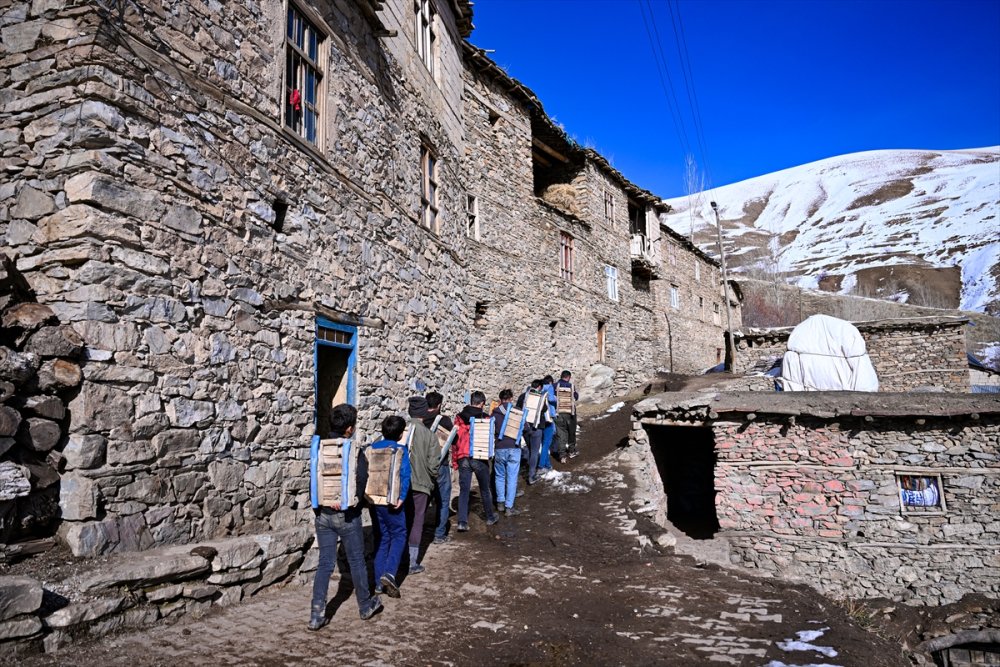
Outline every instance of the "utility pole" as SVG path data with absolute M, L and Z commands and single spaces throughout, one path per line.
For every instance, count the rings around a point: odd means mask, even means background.
M 720 259 L 726 311 L 727 331 L 727 351 L 730 363 L 730 371 L 734 370 L 736 363 L 736 352 L 731 323 L 731 310 L 728 279 L 725 255 L 722 239 L 721 228 L 717 202 L 711 201 L 710 203 L 715 215 L 717 231 L 717 237 Z

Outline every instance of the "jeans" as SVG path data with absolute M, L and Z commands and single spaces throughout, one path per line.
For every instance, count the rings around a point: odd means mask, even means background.
M 365 560 L 364 533 L 359 509 L 355 507 L 344 511 L 335 511 L 329 508 L 322 508 L 316 515 L 315 521 L 316 537 L 319 549 L 319 561 L 313 584 L 312 610 L 326 610 L 329 582 L 337 560 L 337 542 L 339 537 L 346 555 L 359 609 L 362 614 L 370 608 L 374 601 L 370 593 L 367 568 Z
M 427 493 L 413 491 L 411 494 L 413 511 L 411 528 L 409 533 L 408 546 L 413 547 L 420 547 L 426 510 L 430 497 Z M 417 564 L 411 562 L 411 566 Z
M 440 538 L 446 536 L 450 512 L 451 490 L 452 486 L 451 477 L 450 456 L 444 464 L 440 466 L 438 473 L 437 483 L 435 491 L 437 499 L 439 516 L 437 526 L 435 532 L 435 537 Z
M 537 475 L 537 469 L 539 465 L 539 459 L 540 451 L 543 435 L 543 430 L 526 427 L 524 433 L 524 437 L 528 444 L 528 453 L 527 462 L 528 480 L 533 483 Z
M 403 508 L 396 509 L 381 505 L 375 507 L 375 516 L 378 528 L 377 546 L 375 556 L 375 579 L 377 583 L 382 576 L 388 574 L 396 578 L 402 557 L 407 545 L 406 515 Z
M 538 466 L 540 468 L 550 469 L 552 467 L 550 457 L 550 450 L 556 431 L 555 424 L 550 422 L 544 428 Z
M 475 474 L 486 515 L 487 520 L 491 520 L 495 517 L 492 495 L 490 489 L 490 471 L 488 462 L 467 457 L 458 460 L 459 472 L 459 481 L 460 489 L 458 507 L 458 523 L 468 523 L 469 505 L 472 475 Z
M 508 508 L 513 508 L 517 491 L 518 475 L 520 467 L 521 451 L 519 447 L 495 449 L 494 467 L 497 504 L 503 504 Z
M 576 415 L 566 413 L 562 413 L 556 416 L 557 440 L 557 446 L 556 451 L 558 455 L 563 456 L 570 452 L 574 452 L 577 450 L 576 441 L 576 424 L 577 420 Z

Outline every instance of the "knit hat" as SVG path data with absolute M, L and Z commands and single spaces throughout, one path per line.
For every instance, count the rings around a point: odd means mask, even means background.
M 408 415 L 411 417 L 422 418 L 426 416 L 428 411 L 428 404 L 426 398 L 422 396 L 413 396 L 408 399 Z

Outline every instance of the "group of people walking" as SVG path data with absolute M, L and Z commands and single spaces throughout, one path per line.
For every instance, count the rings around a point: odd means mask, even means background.
M 421 540 L 427 512 L 433 501 L 436 508 L 434 543 L 439 545 L 452 539 L 449 533 L 453 470 L 458 472 L 457 532 L 468 532 L 472 477 L 476 477 L 488 527 L 499 522 L 499 511 L 511 518 L 523 512 L 514 503 L 524 493 L 518 486 L 523 468 L 527 485 L 536 484 L 555 461 L 564 462 L 577 456 L 575 402 L 578 397 L 569 371 L 563 371 L 556 382 L 551 376 L 536 380 L 515 400 L 512 389 L 503 389 L 489 408 L 483 391 L 471 391 L 467 404 L 453 419 L 441 414 L 443 396 L 435 391 L 407 399 L 408 420 L 398 415 L 387 416 L 381 423 L 381 438 L 349 456 L 356 442 L 357 409 L 345 403 L 331 408 L 330 431 L 323 442 L 337 443 L 342 473 L 334 497 L 321 494 L 320 456 L 314 446 L 311 482 L 319 560 L 313 586 L 309 629 L 316 631 L 328 623 L 326 609 L 329 583 L 337 558 L 338 538 L 344 549 L 361 617 L 367 620 L 382 610 L 381 594 L 400 598 L 399 574 L 404 555 L 408 555 L 408 574 L 415 575 L 426 569 L 419 562 Z M 369 507 L 375 535 L 374 587 L 369 586 L 362 518 L 362 506 Z M 527 396 L 539 399 L 543 407 L 532 421 L 521 418 L 520 429 L 506 429 L 511 416 L 524 413 Z M 473 438 L 474 430 L 490 423 L 490 457 L 475 449 L 482 436 Z M 573 395 L 572 410 L 557 409 L 557 390 Z

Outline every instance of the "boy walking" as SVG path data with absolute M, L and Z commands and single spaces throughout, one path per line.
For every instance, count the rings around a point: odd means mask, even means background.
M 336 561 L 338 538 L 343 545 L 348 563 L 361 618 L 367 620 L 384 608 L 379 598 L 370 594 L 367 566 L 365 560 L 364 537 L 360 508 L 356 505 L 342 507 L 340 501 L 328 506 L 320 506 L 317 492 L 313 498 L 316 538 L 319 549 L 319 559 L 313 585 L 310 620 L 308 626 L 310 630 L 318 630 L 327 624 L 326 608 L 329 583 Z M 349 404 L 341 404 L 332 408 L 330 416 L 330 438 L 348 440 L 354 435 L 357 417 L 357 410 Z M 356 488 L 363 489 L 366 476 L 363 469 L 364 457 L 358 457 L 358 466 L 353 472 L 356 476 Z M 318 490 L 316 466 L 312 466 L 312 489 Z
M 390 449 L 401 451 L 402 457 L 399 470 L 399 500 L 391 505 L 386 504 L 374 505 L 374 511 L 378 529 L 375 562 L 376 593 L 384 592 L 391 597 L 400 598 L 400 592 L 395 579 L 407 541 L 406 518 L 402 508 L 403 502 L 409 491 L 411 478 L 411 469 L 409 453 L 407 447 L 399 442 L 406 428 L 406 421 L 401 417 L 393 415 L 384 419 L 381 426 L 382 439 L 369 446 L 373 450 Z
M 513 516 L 522 513 L 514 508 L 515 499 L 517 495 L 517 485 L 521 459 L 521 452 L 519 444 L 515 439 L 504 434 L 504 422 L 512 406 L 513 393 L 511 389 L 504 389 L 499 394 L 499 404 L 492 414 L 495 425 L 495 448 L 494 469 L 496 488 L 496 494 L 498 509 L 502 506 L 504 513 L 508 516 Z
M 454 419 L 459 432 L 452 450 L 454 467 L 458 469 L 460 489 L 458 507 L 458 532 L 465 532 L 469 530 L 468 519 L 472 476 L 475 474 L 486 515 L 486 526 L 495 525 L 499 519 L 495 514 L 489 481 L 490 473 L 488 461 L 470 458 L 470 429 L 471 419 L 487 421 L 488 417 L 483 408 L 486 401 L 485 394 L 479 390 L 471 393 L 470 402 Z
M 561 460 L 578 456 L 576 435 L 577 427 L 577 418 L 575 406 L 578 395 L 572 382 L 572 375 L 570 371 L 564 369 L 556 386 L 558 388 L 567 388 L 572 391 L 573 399 L 573 408 L 571 412 L 561 412 L 557 414 L 556 419 L 558 450 Z
M 435 493 L 438 506 L 438 520 L 435 532 L 434 543 L 439 544 L 447 542 L 451 539 L 447 532 L 450 514 L 450 507 L 452 488 L 452 472 L 451 451 L 439 460 Z M 427 414 L 423 420 L 424 425 L 433 430 L 436 424 L 450 432 L 454 426 L 452 419 L 446 415 L 441 414 L 443 396 L 439 392 L 431 391 L 426 394 L 427 406 Z
M 425 567 L 418 563 L 420 545 L 423 529 L 426 510 L 437 479 L 440 453 L 437 439 L 424 424 L 423 420 L 427 414 L 427 400 L 421 396 L 414 396 L 409 399 L 408 405 L 409 423 L 412 430 L 408 445 L 411 462 L 411 499 L 413 511 L 408 543 L 409 559 L 409 574 L 418 574 L 425 571 Z

